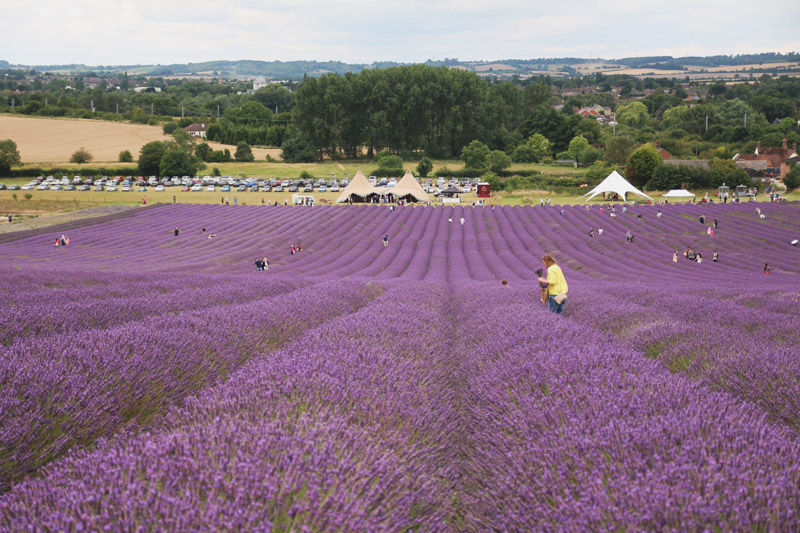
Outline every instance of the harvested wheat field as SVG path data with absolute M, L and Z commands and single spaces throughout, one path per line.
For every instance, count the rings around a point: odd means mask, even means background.
M 148 142 L 168 139 L 160 126 L 152 126 L 91 120 L 59 119 L 0 115 L 0 139 L 12 139 L 17 145 L 23 162 L 27 164 L 34 163 L 60 163 L 67 162 L 75 151 L 83 147 L 92 154 L 94 163 L 118 161 L 119 151 L 128 150 L 137 158 L 141 147 Z M 268 153 L 275 158 L 280 158 L 280 149 L 263 149 L 253 148 L 253 154 L 258 159 L 265 159 Z M 216 143 L 208 143 L 215 149 L 228 148 L 234 154 L 235 146 L 223 145 Z

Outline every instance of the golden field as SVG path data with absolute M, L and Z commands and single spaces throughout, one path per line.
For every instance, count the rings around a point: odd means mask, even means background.
M 136 159 L 142 146 L 148 142 L 167 140 L 169 136 L 164 135 L 161 126 L 154 126 L 93 120 L 87 120 L 29 117 L 14 115 L 0 115 L 0 139 L 11 139 L 17 144 L 23 163 L 66 163 L 77 149 L 84 148 L 92 154 L 94 163 L 117 162 L 120 151 L 129 150 Z M 265 159 L 268 153 L 275 158 L 280 158 L 280 149 L 253 148 L 255 159 Z M 208 143 L 216 150 L 227 148 L 234 154 L 235 146 Z

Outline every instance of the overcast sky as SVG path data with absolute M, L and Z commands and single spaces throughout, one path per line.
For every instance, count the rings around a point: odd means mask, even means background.
M 770 52 L 800 52 L 800 0 L 764 0 L 760 2 L 732 0 L 550 0 L 239 0 L 221 1 L 197 0 L 39 0 L 29 3 L 4 3 L 0 20 L 0 58 L 18 64 L 41 65 L 79 63 L 97 65 L 161 64 L 244 59 L 265 60 L 337 60 L 350 63 L 371 63 L 375 61 L 420 62 L 430 59 L 490 60 L 553 57 L 616 58 L 655 55 L 706 55 Z

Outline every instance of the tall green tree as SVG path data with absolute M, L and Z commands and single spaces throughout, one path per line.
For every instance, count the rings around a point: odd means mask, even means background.
M 485 171 L 487 168 L 487 161 L 490 151 L 487 145 L 477 140 L 473 140 L 468 146 L 463 147 L 461 154 L 461 158 L 465 163 L 465 168 L 472 171 Z
M 167 147 L 166 143 L 161 141 L 151 141 L 141 148 L 138 160 L 138 165 L 140 172 L 144 175 L 160 175 L 160 168 L 162 159 Z M 172 176 L 177 174 L 168 174 Z
M 172 147 L 164 151 L 159 169 L 159 175 L 164 176 L 183 176 L 185 175 L 192 176 L 196 175 L 200 166 L 198 159 L 185 151 L 178 147 Z
M 645 144 L 632 153 L 628 158 L 626 171 L 627 177 L 640 186 L 644 185 L 652 176 L 655 171 L 664 163 L 661 157 L 654 145 L 650 144 Z
M 430 173 L 433 169 L 433 165 L 431 160 L 427 157 L 422 157 L 419 162 L 416 168 L 417 172 L 420 177 L 427 177 L 428 173 Z
M 234 154 L 234 159 L 238 162 L 251 162 L 255 159 L 251 148 L 249 144 L 245 141 L 241 141 L 237 144 L 237 148 Z
M 646 125 L 650 118 L 647 108 L 644 103 L 638 101 L 635 101 L 619 106 L 616 111 L 616 118 L 617 122 L 631 127 L 640 128 Z
M 0 174 L 8 174 L 12 167 L 21 165 L 21 158 L 15 142 L 11 139 L 0 141 Z
M 504 152 L 499 150 L 495 150 L 490 152 L 487 158 L 487 165 L 489 170 L 493 172 L 497 172 L 510 167 L 512 163 L 511 158 Z
M 605 144 L 606 150 L 604 158 L 606 161 L 620 165 L 626 164 L 628 158 L 633 152 L 635 148 L 635 140 L 631 137 L 624 135 L 617 135 L 609 138 Z

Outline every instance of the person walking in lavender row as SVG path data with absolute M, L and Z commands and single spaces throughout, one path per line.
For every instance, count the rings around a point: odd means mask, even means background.
M 627 242 L 632 243 L 634 242 L 634 237 L 630 230 L 629 229 L 626 233 L 626 238 Z
M 592 226 L 589 230 L 588 235 L 592 238 L 594 238 L 594 229 Z
M 717 261 L 718 263 L 719 255 L 716 249 L 712 254 L 712 261 L 716 263 Z
M 180 231 L 178 227 L 177 226 L 174 230 L 174 236 L 178 237 L 177 236 L 179 235 Z
M 261 258 L 259 257 L 257 257 L 255 261 L 256 271 L 263 271 L 263 263 Z
M 678 261 L 678 255 L 677 250 L 674 250 L 672 260 L 675 263 L 679 262 Z
M 383 238 L 383 243 L 384 247 L 386 247 L 388 246 L 388 242 L 389 238 L 388 239 L 388 234 L 385 234 Z
M 263 256 L 262 260 L 263 270 L 265 271 L 269 269 L 269 263 L 267 258 Z
M 463 226 L 465 224 L 465 220 L 463 216 L 462 218 L 461 216 L 460 221 L 461 226 Z
M 769 275 L 770 273 L 770 267 L 768 263 L 765 263 L 764 268 L 764 274 Z
M 538 277 L 539 284 L 548 283 L 548 307 L 550 311 L 556 314 L 561 314 L 567 297 L 568 286 L 561 269 L 557 264 L 553 256 L 549 254 L 545 254 L 542 258 L 542 262 L 547 270 L 547 278 Z

